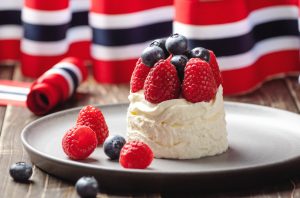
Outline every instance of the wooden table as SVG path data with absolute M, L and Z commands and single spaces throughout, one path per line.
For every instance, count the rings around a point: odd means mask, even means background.
M 78 197 L 72 184 L 68 183 L 49 175 L 37 168 L 33 166 L 33 175 L 30 184 L 23 184 L 14 182 L 9 175 L 8 171 L 11 164 L 20 161 L 30 162 L 29 157 L 21 145 L 20 134 L 25 125 L 38 118 L 25 108 L 9 106 L 5 107 L 1 105 L 0 110 L 0 171 L 1 175 L 0 184 L 0 197 L 6 198 L 33 197 L 47 197 L 51 198 L 66 197 Z M 226 101 L 236 101 L 264 105 L 299 113 L 300 107 L 300 86 L 298 86 L 296 77 L 292 77 L 285 79 L 275 80 L 266 83 L 260 88 L 253 93 L 241 96 L 230 97 L 226 97 Z M 78 95 L 67 104 L 56 109 L 59 110 L 90 104 L 106 104 L 122 102 L 126 102 L 129 91 L 129 85 L 102 85 L 96 84 L 91 77 L 87 82 L 80 86 Z M 192 197 L 196 196 L 207 197 L 300 197 L 300 178 L 295 177 L 272 186 L 267 185 L 259 187 L 255 189 L 239 190 L 228 192 L 218 192 L 206 194 L 190 194 L 178 195 L 182 197 Z M 10 79 L 22 81 L 31 81 L 31 79 L 25 78 L 20 74 L 20 68 L 11 66 L 0 66 L 0 79 Z M 171 195 L 167 193 L 161 194 L 119 195 L 110 195 L 99 193 L 97 197 L 118 197 L 122 196 L 131 197 L 164 197 Z

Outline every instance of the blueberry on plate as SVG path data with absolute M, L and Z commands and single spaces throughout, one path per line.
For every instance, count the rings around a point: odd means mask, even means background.
M 166 38 L 160 38 L 162 39 L 157 39 L 151 42 L 149 46 L 157 46 L 161 48 L 162 49 L 163 49 L 165 56 L 166 57 L 170 56 L 169 55 L 169 52 L 167 50 L 165 46 L 166 40 Z
M 207 62 L 209 62 L 210 58 L 210 54 L 208 50 L 204 48 L 200 47 L 195 47 L 197 48 L 192 49 L 190 53 L 190 55 L 191 57 L 189 58 L 199 58 Z
M 184 77 L 184 69 L 186 64 L 188 60 L 188 58 L 186 56 L 182 55 L 176 55 L 172 57 L 171 62 L 176 68 L 178 75 L 180 80 L 182 81 Z
M 87 198 L 95 197 L 97 196 L 98 188 L 98 184 L 97 180 L 93 177 L 82 177 L 76 182 L 75 187 L 77 192 L 80 197 Z
M 113 135 L 115 136 L 109 136 L 105 141 L 103 145 L 105 154 L 112 160 L 119 159 L 120 153 L 120 152 L 122 148 L 126 142 L 126 141 L 122 136 L 118 135 Z
M 155 63 L 161 59 L 164 59 L 165 57 L 164 50 L 157 46 L 150 46 L 146 48 L 145 48 L 142 53 L 141 58 L 142 58 L 142 62 L 146 65 L 150 67 L 154 66 Z
M 167 38 L 166 43 L 166 48 L 171 54 L 176 55 L 182 54 L 187 51 L 188 43 L 187 39 L 183 36 L 179 34 L 176 33 Z
M 15 181 L 24 182 L 28 181 L 32 174 L 32 165 L 28 164 L 24 162 L 18 162 L 10 166 L 9 172 L 11 176 Z

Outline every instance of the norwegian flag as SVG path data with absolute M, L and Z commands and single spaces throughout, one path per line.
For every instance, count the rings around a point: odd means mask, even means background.
M 200 46 L 213 50 L 216 54 L 223 76 L 225 94 L 245 93 L 259 86 L 264 80 L 294 73 L 300 71 L 299 58 L 299 27 L 298 23 L 299 7 L 298 0 L 173 0 L 157 0 L 153 1 L 139 0 L 122 1 L 116 0 L 53 0 L 49 1 L 31 0 L 25 0 L 23 6 L 20 0 L 2 0 L 0 4 L 0 60 L 17 60 L 21 58 L 23 75 L 37 77 L 50 68 L 64 57 L 72 55 L 87 60 L 92 59 L 95 79 L 101 83 L 119 83 L 128 82 L 136 61 L 142 51 L 153 39 L 167 36 L 174 32 L 185 35 L 189 41 L 189 48 Z M 20 40 L 21 57 L 19 47 Z
M 0 61 L 18 61 L 20 57 L 20 38 L 21 40 L 23 34 L 22 31 L 21 20 L 21 16 L 22 0 L 5 0 L 0 2 Z
M 135 63 L 140 56 L 143 49 L 154 39 L 168 36 L 172 33 L 173 7 L 173 0 L 157 0 L 153 1 L 135 0 L 126 1 L 112 0 L 92 0 L 90 16 L 90 23 L 93 33 L 93 44 L 91 48 L 91 54 L 93 58 L 94 76 L 97 81 L 107 83 L 121 83 L 128 82 L 135 65 Z
M 175 7 L 176 13 L 173 31 L 185 35 L 189 40 L 189 47 L 201 46 L 213 50 L 217 56 L 224 82 L 224 94 L 231 94 L 246 92 L 255 88 L 266 79 L 272 78 L 290 73 L 299 71 L 299 47 L 298 12 L 299 14 L 298 0 L 227 0 L 207 1 L 192 0 L 188 1 L 184 0 L 175 0 Z

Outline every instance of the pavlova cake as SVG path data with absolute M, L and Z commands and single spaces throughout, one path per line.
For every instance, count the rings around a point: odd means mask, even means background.
M 178 34 L 174 34 L 166 39 L 158 39 L 152 42 L 143 52 L 141 58 L 137 61 L 136 66 L 131 78 L 131 86 L 129 98 L 130 103 L 127 115 L 127 135 L 129 141 L 136 140 L 142 141 L 148 144 L 151 148 L 156 158 L 187 159 L 192 159 L 216 155 L 224 152 L 228 149 L 228 145 L 223 98 L 223 92 L 221 76 L 215 55 L 212 51 L 199 47 L 189 50 L 187 40 L 184 36 Z

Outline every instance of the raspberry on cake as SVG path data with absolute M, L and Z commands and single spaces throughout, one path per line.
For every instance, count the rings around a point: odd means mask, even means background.
M 127 114 L 127 131 L 128 141 L 141 141 L 150 146 L 156 158 L 191 159 L 216 155 L 224 152 L 228 149 L 228 145 L 223 98 L 222 80 L 217 61 L 213 52 L 201 47 L 197 47 L 188 51 L 187 40 L 183 35 L 175 34 L 167 38 L 163 47 L 162 42 L 155 41 L 150 45 L 162 48 L 159 50 L 155 49 L 150 52 L 147 50 L 142 53 L 141 59 L 144 64 L 151 63 L 146 79 L 140 77 L 139 87 L 144 86 L 137 91 L 133 89 L 133 85 L 138 83 L 134 80 L 131 81 L 131 89 L 129 97 L 130 103 Z M 170 54 L 163 55 L 160 53 L 165 52 L 164 47 Z M 151 54 L 155 57 L 151 59 Z

